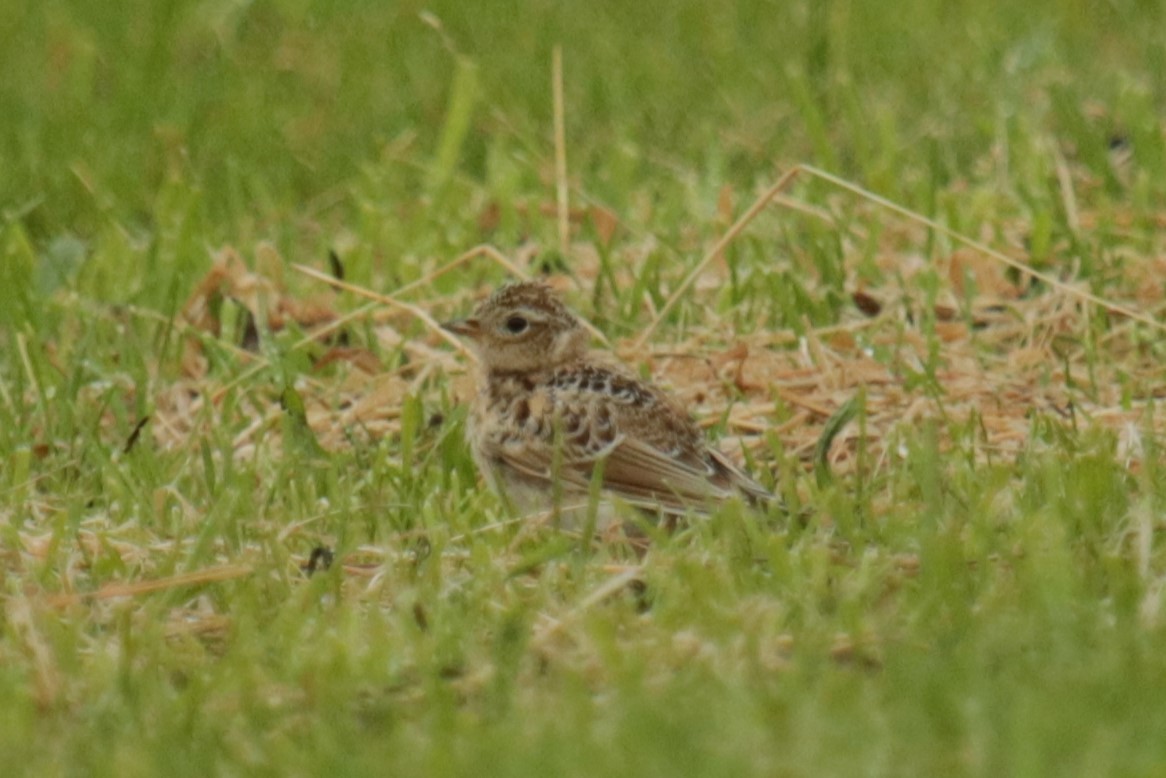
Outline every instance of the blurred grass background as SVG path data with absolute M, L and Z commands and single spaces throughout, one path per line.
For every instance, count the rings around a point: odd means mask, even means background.
M 456 434 L 426 432 L 422 419 L 449 401 L 408 400 L 403 438 L 320 462 L 309 451 L 236 462 L 231 441 L 250 421 L 248 390 L 300 368 L 291 357 L 226 397 L 221 418 L 236 420 L 183 452 L 115 453 L 161 386 L 178 374 L 178 339 L 168 326 L 220 246 L 272 242 L 284 259 L 321 266 L 336 249 L 353 281 L 389 291 L 477 244 L 555 246 L 555 220 L 530 215 L 553 196 L 551 48 L 562 44 L 572 202 L 602 205 L 620 217 L 625 244 L 646 243 L 643 278 L 673 283 L 725 227 L 718 207 L 727 188 L 739 207 L 796 162 L 818 165 L 963 232 L 1027 252 L 1033 262 L 1124 298 L 1122 267 L 1160 256 L 1166 180 L 1166 4 L 1151 1 L 875 2 L 470 3 L 128 0 L 118 3 L 11 0 L 0 26 L 0 496 L 5 608 L 0 625 L 0 762 L 26 774 L 316 774 L 335 765 L 352 774 L 1158 774 L 1166 763 L 1166 661 L 1162 660 L 1160 519 L 1166 494 L 1151 435 L 1142 472 L 1130 474 L 1110 436 L 1034 426 L 1032 452 L 984 469 L 943 453 L 927 428 L 887 480 L 908 499 L 878 521 L 772 534 L 731 515 L 663 547 L 646 573 L 651 609 L 629 596 L 601 609 L 571 609 L 605 579 L 598 559 L 568 553 L 552 538 L 514 566 L 505 539 L 473 539 L 455 572 L 431 563 L 404 541 L 384 573 L 384 598 L 346 596 L 339 573 L 301 581 L 282 530 L 331 506 L 317 532 L 345 549 L 419 526 L 452 525 L 442 542 L 483 522 Z M 778 215 L 735 248 L 743 267 L 765 267 L 776 248 L 806 247 L 826 291 L 803 287 L 796 269 L 719 297 L 720 309 L 780 329 L 835 321 L 848 288 L 835 229 Z M 259 573 L 200 592 L 197 607 L 229 622 L 222 632 L 176 633 L 168 619 L 188 595 L 173 591 L 98 608 L 38 609 L 29 591 L 57 592 L 194 569 L 247 550 Z M 622 336 L 647 323 L 638 293 L 607 286 L 595 289 L 594 314 Z M 478 264 L 436 287 L 464 289 L 502 274 Z M 805 196 L 852 219 L 838 193 L 811 183 Z M 548 611 L 567 619 L 564 640 L 533 638 Z M 1058 175 L 1059 159 L 1080 175 L 1071 208 Z M 515 571 L 563 557 L 532 584 Z M 1102 323 L 1081 338 L 1105 360 Z M 223 382 L 243 373 L 226 352 L 218 357 Z M 920 559 L 918 578 L 901 573 L 904 552 Z M 78 542 L 83 530 L 96 532 L 98 551 Z M 400 456 L 417 438 L 419 465 Z M 659 339 L 682 335 L 684 314 Z M 112 413 L 112 433 L 93 419 Z
M 635 9 L 619 4 L 495 3 L 488 10 L 410 2 L 360 5 L 266 2 L 128 2 L 112 7 L 60 2 L 11 4 L 2 64 L 3 212 L 39 242 L 70 233 L 89 241 L 115 224 L 150 243 L 168 210 L 181 210 L 207 242 L 278 237 L 289 243 L 369 217 L 368 209 L 408 206 L 416 230 L 383 235 L 402 247 L 450 248 L 450 213 L 468 205 L 476 191 L 536 187 L 550 144 L 549 62 L 552 45 L 565 45 L 567 126 L 572 172 L 588 190 L 622 214 L 639 192 L 673 187 L 677 176 L 747 187 L 795 161 L 817 164 L 925 212 L 934 189 L 972 177 L 989 153 L 1006 153 L 1006 185 L 1025 186 L 1035 138 L 1057 137 L 1104 173 L 1107 144 L 1114 135 L 1130 136 L 1147 164 L 1161 165 L 1160 134 L 1152 120 L 1163 100 L 1160 2 L 937 3 L 918 0 L 888 8 L 872 3 L 740 3 L 718 8 L 688 1 Z M 457 89 L 470 122 L 452 160 L 440 156 Z

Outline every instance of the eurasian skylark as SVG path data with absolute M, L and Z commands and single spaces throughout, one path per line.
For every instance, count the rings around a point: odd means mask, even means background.
M 468 340 L 479 359 L 478 391 L 469 416 L 467 435 L 475 461 L 492 488 L 521 512 L 549 509 L 576 511 L 588 502 L 592 480 L 599 477 L 603 491 L 649 512 L 673 516 L 706 511 L 734 495 L 757 505 L 777 499 L 707 443 L 698 425 L 670 398 L 657 387 L 616 366 L 595 359 L 588 354 L 589 333 L 574 314 L 542 283 L 525 282 L 506 285 L 480 304 L 470 317 L 442 325 Z

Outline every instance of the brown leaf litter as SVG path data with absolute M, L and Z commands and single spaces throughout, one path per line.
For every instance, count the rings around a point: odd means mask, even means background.
M 638 352 L 634 336 L 612 344 L 616 353 L 633 366 L 641 365 L 676 394 L 707 425 L 726 419 L 728 446 L 746 445 L 764 457 L 762 437 L 771 431 L 806 464 L 828 417 L 861 391 L 865 397 L 865 446 L 878 463 L 899 455 L 903 433 L 927 421 L 948 429 L 974 420 L 979 430 L 974 444 L 976 457 L 1015 457 L 1029 442 L 1034 415 L 1110 428 L 1136 468 L 1138 432 L 1147 426 L 1159 431 L 1166 421 L 1151 411 L 1152 400 L 1166 392 L 1163 370 L 1151 357 L 1136 323 L 1111 316 L 1103 348 L 1087 336 L 1097 309 L 1067 288 L 1036 290 L 996 262 L 967 249 L 957 249 L 937 269 L 948 283 L 930 311 L 910 297 L 912 278 L 935 269 L 888 253 L 879 260 L 888 270 L 886 287 L 854 289 L 853 308 L 837 325 L 806 329 L 801 336 L 775 331 L 734 332 L 724 320 L 689 328 L 686 340 Z M 407 310 L 371 312 L 376 348 L 329 345 L 315 361 L 316 371 L 301 381 L 309 425 L 326 450 L 352 445 L 354 429 L 365 441 L 399 433 L 402 403 L 447 381 L 458 401 L 467 401 L 471 390 L 463 361 L 442 345 L 441 333 L 430 330 L 411 336 Z M 288 292 L 281 279 L 247 268 L 235 251 L 225 250 L 182 312 L 191 330 L 218 337 L 218 320 L 210 313 L 215 295 L 234 300 L 254 317 L 266 312 L 272 331 L 294 322 L 307 333 L 316 328 L 335 339 L 328 325 L 344 319 L 320 293 L 302 301 Z M 153 432 L 161 445 L 186 446 L 201 405 L 215 394 L 207 391 L 205 361 L 184 360 L 191 381 L 159 397 Z M 254 423 L 235 438 L 238 456 L 251 456 L 260 434 L 268 446 L 278 431 L 279 408 L 274 396 L 253 396 Z M 858 441 L 854 422 L 836 440 L 829 463 L 840 474 L 851 472 Z M 376 353 L 403 348 L 408 356 L 404 367 L 382 371 Z M 409 307 L 438 307 L 437 317 L 454 310 L 443 301 L 417 302 Z M 554 285 L 570 289 L 572 281 L 553 277 Z M 941 343 L 936 354 L 929 329 Z M 1145 288 L 1136 277 L 1128 288 Z M 194 338 L 188 354 L 200 352 Z
M 942 449 L 968 445 L 978 460 L 1008 461 L 1034 445 L 1034 420 L 1109 431 L 1130 470 L 1141 468 L 1143 434 L 1166 432 L 1166 419 L 1157 407 L 1166 392 L 1166 375 L 1148 344 L 1162 333 L 1147 331 L 1145 323 L 1101 309 L 1070 285 L 1040 286 L 977 252 L 958 248 L 936 266 L 903 249 L 920 243 L 922 229 L 910 225 L 884 233 L 876 260 L 884 280 L 850 288 L 851 306 L 830 326 L 802 326 L 798 332 L 738 327 L 708 304 L 728 277 L 724 262 L 709 261 L 696 284 L 673 286 L 677 296 L 686 289 L 703 318 L 677 342 L 657 333 L 647 349 L 637 345 L 649 328 L 611 343 L 615 354 L 672 390 L 704 426 L 726 425 L 721 444 L 736 456 L 747 447 L 757 469 L 776 467 L 767 435 L 807 470 L 830 415 L 861 393 L 865 402 L 862 442 L 856 421 L 845 426 L 828 453 L 829 466 L 842 479 L 855 473 L 861 443 L 867 467 L 884 470 L 908 455 L 906 444 L 923 424 L 933 424 Z M 224 396 L 230 387 L 246 387 L 234 394 L 233 412 L 250 420 L 234 436 L 231 455 L 240 460 L 279 450 L 283 433 L 279 387 L 245 380 L 267 364 L 258 339 L 260 330 L 277 334 L 290 327 L 303 334 L 295 346 L 310 349 L 313 369 L 295 380 L 310 429 L 324 449 L 335 451 L 400 435 L 403 406 L 412 398 L 448 394 L 466 403 L 472 390 L 465 361 L 432 326 L 432 320 L 465 310 L 486 288 L 426 301 L 415 296 L 422 282 L 390 297 L 393 305 L 341 311 L 339 295 L 317 284 L 307 296 L 283 279 L 284 262 L 270 246 L 260 246 L 251 264 L 232 248 L 222 250 L 182 308 L 179 325 L 186 339 L 180 377 L 156 393 L 149 424 L 139 431 L 161 449 L 198 451 L 211 426 L 220 424 Z M 202 573 L 110 587 L 81 596 L 68 584 L 61 603 L 112 598 L 246 575 L 250 566 L 221 556 Z M 1160 308 L 1166 258 L 1121 264 L 1122 277 L 1108 282 L 1124 292 L 1124 305 L 1141 311 Z M 593 212 L 594 232 L 612 247 L 615 282 L 627 281 L 652 249 L 652 237 L 624 236 L 613 215 Z M 573 244 L 573 276 L 550 278 L 584 314 L 601 265 L 594 244 Z M 525 273 L 536 261 L 533 249 L 515 263 L 489 248 L 476 250 L 422 279 L 427 281 L 469 257 L 489 256 L 512 272 Z M 214 368 L 206 347 L 212 343 L 240 361 L 234 373 Z M 151 552 L 147 544 L 123 549 L 105 542 L 103 549 L 129 560 Z M 158 505 L 175 504 L 194 521 L 199 510 L 162 489 Z M 27 534 L 23 554 L 43 554 L 44 538 Z M 360 344 L 349 334 L 355 321 L 375 342 Z M 732 192 L 721 193 L 722 221 L 731 215 Z M 236 332 L 226 332 L 227 306 L 235 306 Z M 361 550 L 377 566 L 386 551 Z M 664 314 L 645 299 L 645 318 Z M 940 286 L 937 297 L 925 294 L 923 281 Z M 955 431 L 974 429 L 970 444 Z

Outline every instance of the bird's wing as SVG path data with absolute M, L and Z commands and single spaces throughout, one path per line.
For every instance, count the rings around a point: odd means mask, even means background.
M 520 444 L 500 446 L 496 453 L 504 462 L 527 478 L 550 485 L 556 483 L 565 492 L 586 493 L 597 468 L 602 461 L 602 487 L 633 505 L 675 513 L 706 511 L 737 493 L 754 502 L 768 502 L 774 496 L 711 449 L 665 451 L 640 439 L 619 432 L 609 439 L 593 433 L 583 438 L 577 433 L 573 436 L 552 434 L 524 439 Z
M 713 462 L 713 467 L 752 503 L 762 505 L 777 501 L 776 495 L 771 492 L 727 459 L 723 453 L 715 449 L 709 448 L 708 453 Z
M 586 494 L 602 461 L 602 488 L 631 503 L 674 513 L 708 510 L 731 496 L 741 495 L 753 502 L 769 502 L 774 496 L 731 464 L 723 455 L 706 445 L 702 434 L 685 412 L 656 389 L 619 368 L 599 365 L 576 365 L 557 372 L 530 397 L 523 400 L 522 434 L 501 434 L 490 447 L 489 455 L 510 466 L 512 472 L 534 483 L 554 485 L 564 493 Z
M 733 496 L 733 490 L 729 483 L 723 482 L 714 466 L 687 457 L 682 458 L 639 440 L 626 439 L 605 458 L 603 474 L 604 487 L 625 499 L 636 502 L 655 503 L 668 510 L 682 512 L 686 510 L 707 510 L 717 503 Z

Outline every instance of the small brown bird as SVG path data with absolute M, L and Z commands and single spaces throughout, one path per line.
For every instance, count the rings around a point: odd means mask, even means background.
M 445 323 L 444 328 L 468 339 L 479 359 L 478 391 L 470 413 L 467 435 L 476 463 L 494 490 L 521 512 L 554 509 L 574 515 L 587 504 L 597 469 L 603 491 L 648 512 L 672 516 L 705 512 L 735 495 L 760 505 L 777 499 L 707 443 L 698 425 L 670 398 L 658 388 L 620 368 L 588 356 L 589 332 L 545 284 L 525 282 L 504 286 L 479 305 L 469 318 Z

